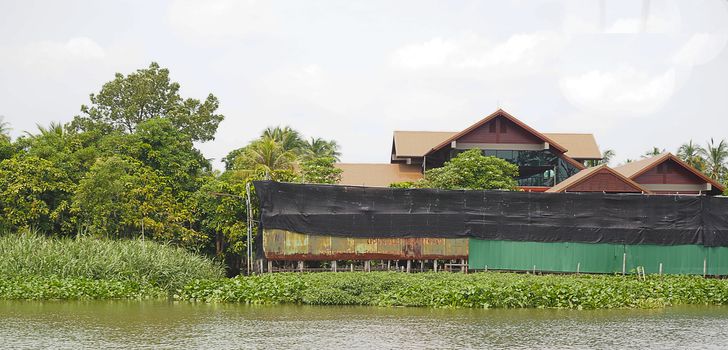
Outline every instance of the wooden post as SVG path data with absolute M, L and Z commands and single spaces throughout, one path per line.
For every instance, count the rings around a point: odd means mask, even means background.
M 438 262 L 435 258 L 435 260 L 433 260 L 433 270 L 434 272 L 438 272 Z
M 263 259 L 259 259 L 259 265 L 258 263 L 259 268 L 259 272 L 260 274 L 264 273 L 264 263 Z
M 350 272 L 354 272 L 354 268 L 353 263 L 350 263 Z
M 406 271 L 408 273 L 410 273 L 411 267 L 411 260 L 407 260 Z
M 485 272 L 488 272 L 488 265 L 485 265 Z
M 578 262 L 577 265 L 576 273 L 579 274 L 580 272 L 580 262 Z
M 395 263 L 395 270 L 397 271 L 401 270 L 399 268 L 399 260 L 396 260 Z
M 424 261 L 422 260 L 420 260 L 420 272 L 424 272 Z
M 337 272 L 337 261 L 335 260 L 331 262 L 331 266 L 332 272 Z
M 663 263 L 659 263 L 659 275 L 662 276 L 663 268 Z
M 467 267 L 465 259 L 461 259 L 461 272 L 463 273 L 467 273 Z
M 267 268 L 268 266 L 267 271 L 270 273 L 274 272 L 273 271 L 273 262 L 270 260 L 268 260 L 267 263 Z
M 369 260 L 368 260 L 366 261 L 365 262 L 365 266 L 364 268 L 366 272 L 370 272 L 370 267 L 371 265 Z
M 536 265 L 533 265 L 533 273 L 535 276 L 536 272 Z
M 298 261 L 298 268 L 299 272 L 303 272 L 304 270 L 304 261 Z
M 623 253 L 623 260 L 622 271 L 622 275 L 625 275 L 626 273 L 626 253 Z
M 387 271 L 390 271 L 391 269 L 391 260 L 387 260 Z

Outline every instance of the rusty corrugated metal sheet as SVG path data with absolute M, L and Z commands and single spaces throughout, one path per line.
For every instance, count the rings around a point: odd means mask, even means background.
M 464 259 L 468 257 L 468 238 L 351 238 L 304 234 L 276 229 L 265 229 L 263 233 L 263 245 L 266 258 L 272 260 L 347 260 L 410 259 L 415 260 L 426 259 Z

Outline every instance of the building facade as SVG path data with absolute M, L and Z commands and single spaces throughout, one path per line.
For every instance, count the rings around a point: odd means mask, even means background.
M 388 186 L 393 182 L 415 181 L 423 177 L 426 170 L 443 166 L 448 161 L 465 150 L 480 149 L 484 155 L 498 157 L 517 165 L 519 169 L 518 184 L 522 190 L 544 192 L 584 192 L 713 195 L 721 194 L 724 187 L 669 153 L 611 168 L 605 165 L 588 169 L 585 163 L 602 160 L 602 154 L 593 135 L 580 133 L 541 133 L 505 111 L 500 109 L 460 132 L 421 131 L 394 131 L 389 164 L 359 164 L 345 163 L 336 165 L 343 170 L 341 185 Z

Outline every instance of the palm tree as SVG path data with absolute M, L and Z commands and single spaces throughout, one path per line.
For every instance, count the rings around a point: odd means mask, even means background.
M 10 137 L 9 134 L 10 128 L 9 123 L 5 122 L 4 120 L 4 116 L 0 116 L 0 138 L 7 141 L 10 141 Z
M 245 148 L 241 155 L 238 156 L 235 161 L 235 169 L 250 173 L 261 171 L 266 175 L 266 178 L 270 178 L 271 173 L 277 170 L 293 170 L 293 163 L 295 159 L 295 155 L 292 150 L 287 150 L 278 142 L 274 138 L 264 136 L 260 139 L 253 142 Z
M 287 151 L 295 151 L 297 154 L 305 143 L 298 131 L 288 126 L 281 127 L 277 126 L 275 127 L 269 127 L 264 130 L 261 136 L 261 139 L 269 138 L 278 143 L 281 147 Z
M 705 159 L 706 163 L 705 174 L 711 178 L 718 181 L 722 181 L 726 175 L 727 171 L 726 167 L 727 167 L 726 163 L 728 160 L 728 144 L 725 140 L 721 140 L 719 144 L 715 144 L 712 138 L 705 149 L 702 149 L 701 153 Z
M 705 166 L 705 159 L 700 155 L 704 152 L 703 148 L 696 144 L 694 144 L 691 139 L 689 142 L 684 144 L 679 147 L 677 152 L 677 156 L 688 164 L 697 169 L 704 172 Z
M 659 155 L 665 152 L 665 149 L 660 149 L 660 148 L 655 146 L 650 150 L 649 150 L 642 155 L 642 158 L 647 158 Z
M 602 154 L 602 159 L 600 160 L 589 160 L 584 163 L 588 167 L 592 167 L 604 164 L 609 164 L 611 160 L 615 155 L 616 153 L 615 151 L 611 149 L 606 149 Z
M 341 154 L 338 150 L 339 150 L 339 146 L 335 140 L 328 141 L 321 138 L 313 138 L 313 137 L 304 143 L 303 150 L 301 157 L 303 159 L 309 159 L 329 157 L 335 159 L 333 160 L 338 161 Z

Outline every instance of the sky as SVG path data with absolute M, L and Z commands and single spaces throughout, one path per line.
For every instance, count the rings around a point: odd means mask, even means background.
M 541 132 L 593 132 L 601 149 L 616 150 L 615 164 L 639 156 L 654 146 L 672 151 L 689 140 L 703 144 L 711 138 L 728 138 L 728 0 L 634 0 L 390 1 L 294 1 L 215 0 L 201 1 L 0 1 L 0 112 L 16 137 L 51 122 L 69 122 L 84 103 L 118 72 L 127 74 L 155 62 L 170 70 L 172 79 L 180 83 L 182 96 L 203 99 L 211 92 L 220 99 L 219 112 L 225 115 L 214 141 L 197 145 L 220 168 L 219 159 L 255 138 L 266 126 L 289 125 L 306 135 L 336 140 L 341 146 L 343 162 L 389 163 L 393 130 L 460 131 L 501 107 Z

